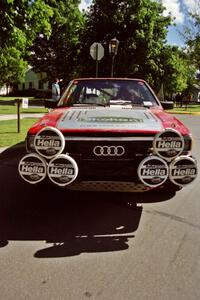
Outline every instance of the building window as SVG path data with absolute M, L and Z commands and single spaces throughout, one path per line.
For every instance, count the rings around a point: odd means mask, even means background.
M 44 84 L 42 80 L 39 80 L 39 89 L 42 90 L 44 89 Z
M 29 82 L 29 89 L 32 89 L 33 87 L 33 82 Z

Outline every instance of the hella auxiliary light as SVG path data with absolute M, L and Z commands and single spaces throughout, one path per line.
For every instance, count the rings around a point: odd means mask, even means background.
M 192 182 L 196 179 L 198 173 L 196 160 L 194 158 L 186 156 L 183 155 L 178 157 L 174 160 L 173 160 L 169 166 L 169 177 L 171 181 L 175 184 L 183 187 L 184 186 Z
M 40 182 L 46 177 L 47 171 L 47 165 L 45 159 L 41 157 L 37 154 L 35 153 L 31 153 L 33 154 L 28 154 L 23 157 L 22 158 L 19 162 L 18 167 L 18 171 L 20 175 L 23 179 L 31 184 L 35 184 Z
M 159 157 L 153 155 L 148 157 L 147 157 L 141 161 L 138 167 L 137 171 L 139 179 L 147 186 L 152 187 L 157 187 L 163 184 L 167 179 L 168 178 L 169 170 L 167 162 L 163 159 Z
M 58 155 L 50 161 L 48 165 L 47 172 L 49 179 L 54 183 L 59 186 L 65 186 L 70 184 L 77 178 L 78 172 L 78 167 L 76 162 L 73 158 L 66 154 L 62 154 Z
M 153 148 L 154 154 L 158 155 L 160 157 L 169 162 L 180 155 L 183 151 L 185 145 L 183 136 L 176 130 L 174 129 L 167 129 L 157 134 L 156 135 L 153 141 Z
M 48 159 L 51 159 L 56 156 L 60 154 L 61 154 L 64 149 L 65 145 L 65 140 L 63 135 L 57 128 L 51 127 L 46 127 L 42 129 L 35 135 L 34 142 L 34 147 L 37 153 L 42 156 Z

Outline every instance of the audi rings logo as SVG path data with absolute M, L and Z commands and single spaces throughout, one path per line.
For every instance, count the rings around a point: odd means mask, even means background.
M 97 156 L 120 156 L 124 155 L 125 151 L 124 147 L 122 146 L 95 146 L 93 150 L 93 153 Z

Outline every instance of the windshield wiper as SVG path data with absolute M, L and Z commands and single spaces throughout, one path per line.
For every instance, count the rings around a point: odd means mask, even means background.
M 116 100 L 110 100 L 109 103 L 111 105 L 127 105 L 136 106 L 134 107 L 138 106 L 143 107 L 145 106 L 143 102 L 142 103 L 136 102 L 129 100 L 118 99 Z
M 114 104 L 119 105 L 133 104 L 132 103 L 132 102 L 133 101 L 120 99 L 114 100 L 111 99 L 109 102 L 110 105 L 116 105 Z
M 105 107 L 106 105 L 107 104 L 99 103 L 89 103 L 85 102 L 83 103 L 74 103 L 73 106 L 101 106 Z

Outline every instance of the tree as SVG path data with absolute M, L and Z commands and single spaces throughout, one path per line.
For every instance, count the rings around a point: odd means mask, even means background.
M 200 69 L 200 5 L 198 1 L 198 7 L 197 5 L 196 10 L 195 14 L 194 12 L 189 14 L 190 18 L 190 22 L 188 22 L 188 26 L 186 27 L 185 28 L 184 35 L 186 43 L 188 47 L 187 50 L 190 55 L 191 64 L 192 62 L 196 67 L 199 71 Z
M 9 86 L 13 85 L 13 84 L 18 82 L 23 81 L 25 73 L 27 69 L 27 62 L 22 59 L 21 55 L 21 51 L 17 50 L 15 47 L 9 46 L 11 47 L 4 47 L 0 53 L 0 86 L 2 86 L 5 84 Z
M 47 72 L 47 76 L 50 81 L 55 77 L 62 78 L 65 82 L 69 81 L 72 77 L 76 76 L 78 67 L 77 64 L 77 55 L 80 50 L 79 33 L 81 29 L 84 24 L 84 18 L 78 7 L 80 0 L 63 0 L 53 1 L 47 0 L 44 2 L 50 6 L 53 12 L 53 16 L 51 20 L 52 29 L 51 33 L 49 37 L 44 36 L 43 34 L 39 33 L 33 44 L 33 45 L 30 49 L 32 53 L 29 60 L 30 64 L 38 71 L 43 71 Z
M 148 80 L 151 84 L 156 85 L 156 79 L 161 73 L 159 57 L 164 44 L 166 40 L 167 28 L 171 21 L 170 17 L 163 17 L 163 8 L 160 2 L 156 1 L 142 0 L 123 0 L 113 0 L 109 1 L 103 0 L 94 0 L 87 15 L 86 27 L 81 36 L 81 54 L 79 58 L 82 66 L 81 74 L 84 76 L 94 76 L 95 72 L 95 64 L 89 55 L 89 51 L 90 45 L 94 42 L 101 42 L 105 48 L 105 55 L 100 63 L 99 72 L 99 76 L 110 76 L 111 57 L 108 52 L 108 45 L 110 40 L 115 37 L 120 41 L 118 53 L 115 61 L 114 76 L 124 77 L 136 76 Z
M 163 75 L 161 79 L 161 82 L 164 86 L 164 91 L 165 95 L 171 96 L 173 93 L 177 92 L 181 92 L 184 90 L 191 84 L 194 77 L 195 71 L 193 67 L 191 66 L 190 61 L 187 54 L 183 50 L 178 48 L 177 46 L 172 46 L 168 45 L 163 48 L 160 58 L 161 64 L 162 62 Z
M 27 67 L 27 63 L 25 58 L 27 54 L 28 48 L 30 46 L 38 31 L 48 35 L 51 29 L 49 19 L 52 14 L 50 7 L 41 0 L 30 1 L 26 0 L 1 0 L 0 5 L 0 79 L 0 84 L 2 85 L 7 83 L 12 84 L 21 81 L 24 76 Z

